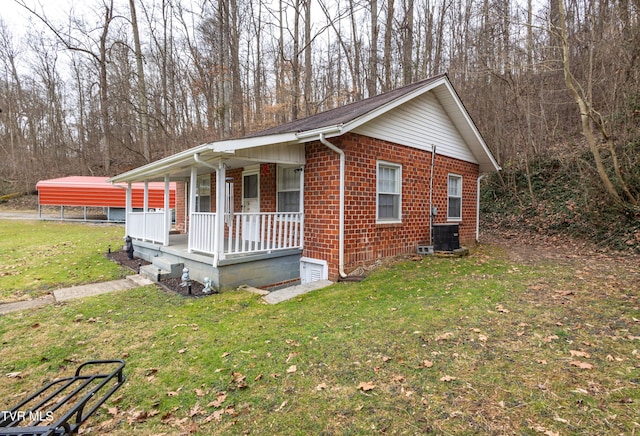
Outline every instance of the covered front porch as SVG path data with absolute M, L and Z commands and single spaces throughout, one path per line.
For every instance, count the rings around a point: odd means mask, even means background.
M 163 165 L 153 165 L 145 171 L 133 172 L 127 180 L 126 234 L 132 238 L 136 255 L 153 263 L 146 275 L 165 274 L 180 276 L 183 267 L 189 268 L 191 278 L 202 282 L 208 276 L 217 289 L 228 288 L 243 284 L 259 287 L 275 287 L 300 282 L 300 262 L 304 241 L 303 185 L 304 148 L 299 144 L 263 146 L 255 149 L 215 151 L 209 148 L 201 148 Z M 169 182 L 177 182 L 183 186 L 182 195 L 178 194 L 176 211 L 172 211 L 169 207 L 153 209 L 146 206 L 140 211 L 134 211 L 131 206 L 130 196 L 131 184 L 142 179 L 146 187 L 151 180 L 163 180 L 168 193 Z M 172 225 L 171 214 L 183 226 L 180 235 Z M 145 187 L 144 198 L 149 195 Z

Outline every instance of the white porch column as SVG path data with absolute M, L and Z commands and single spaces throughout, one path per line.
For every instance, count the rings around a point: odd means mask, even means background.
M 132 212 L 132 182 L 128 182 L 126 187 L 125 206 L 125 236 L 128 236 L 130 233 L 130 223 L 129 216 Z
M 168 247 L 169 243 L 169 238 L 171 223 L 170 197 L 170 179 L 168 173 L 164 178 L 164 226 L 163 245 Z
M 214 231 L 214 262 L 213 266 L 217 268 L 218 261 L 225 258 L 224 247 L 224 226 L 225 198 L 226 168 L 224 163 L 220 161 L 216 170 L 216 211 Z
M 188 238 L 188 252 L 192 252 L 191 248 L 193 244 L 193 233 L 191 230 L 192 219 L 193 215 L 196 211 L 196 205 L 197 183 L 197 169 L 194 165 L 191 169 L 189 188 L 189 193 L 188 222 L 187 226 Z
M 145 241 L 148 237 L 147 221 L 148 203 L 148 196 L 149 192 L 148 185 L 148 180 L 144 180 L 143 202 L 143 233 Z

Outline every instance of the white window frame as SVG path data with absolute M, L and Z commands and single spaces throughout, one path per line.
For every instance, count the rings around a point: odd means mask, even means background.
M 460 174 L 449 173 L 447 180 L 447 221 L 462 221 L 463 201 L 463 188 L 463 178 Z M 459 216 L 452 216 L 451 212 L 450 201 L 452 199 L 459 199 L 460 206 L 459 207 Z M 458 180 L 457 188 L 459 192 L 451 193 L 451 183 L 452 179 Z
M 380 224 L 398 223 L 402 223 L 402 165 L 384 161 L 377 161 L 376 170 L 376 222 Z M 393 195 L 397 196 L 398 205 L 397 216 L 391 217 L 380 217 L 380 202 L 379 200 L 381 195 Z M 395 171 L 395 191 L 381 190 L 380 181 L 381 169 L 390 169 Z
M 298 166 L 291 166 L 277 165 L 276 184 L 276 211 L 280 212 L 280 206 L 279 193 L 284 192 L 298 192 L 298 210 L 289 212 L 296 213 L 301 212 L 300 198 L 302 194 L 302 181 L 298 177 L 298 184 L 297 188 L 281 189 L 281 179 L 284 169 L 293 169 L 294 171 L 300 167 Z M 281 213 L 286 213 L 285 211 Z

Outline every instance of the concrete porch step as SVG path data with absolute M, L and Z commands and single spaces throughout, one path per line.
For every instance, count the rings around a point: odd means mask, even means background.
M 184 264 L 173 260 L 163 256 L 158 256 L 152 258 L 152 265 L 157 269 L 168 272 L 170 275 L 170 277 L 180 277 L 182 274 L 182 269 L 184 268 Z
M 153 282 L 157 282 L 162 279 L 179 277 L 182 275 L 182 271 L 184 267 L 184 263 L 175 263 L 167 259 L 160 257 L 154 257 L 151 265 L 145 265 L 140 267 L 140 274 L 153 281 Z

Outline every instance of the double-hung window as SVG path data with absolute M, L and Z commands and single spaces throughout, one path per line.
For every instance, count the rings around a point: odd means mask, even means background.
M 401 171 L 402 167 L 400 165 L 379 161 L 377 165 L 377 222 L 381 223 L 390 222 L 401 222 L 401 197 L 402 189 L 401 182 L 402 178 Z
M 300 171 L 298 167 L 286 167 L 278 166 L 277 179 L 277 212 L 300 212 Z
M 450 220 L 455 220 L 459 221 L 462 220 L 462 176 L 453 174 L 449 174 L 448 179 L 448 203 L 447 218 Z

